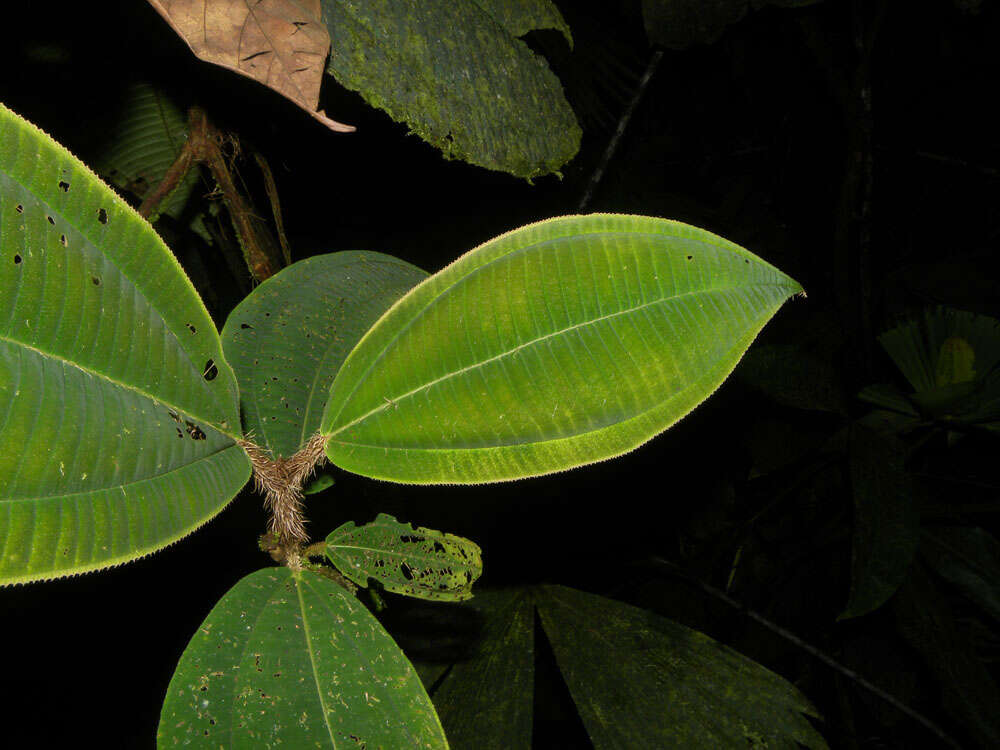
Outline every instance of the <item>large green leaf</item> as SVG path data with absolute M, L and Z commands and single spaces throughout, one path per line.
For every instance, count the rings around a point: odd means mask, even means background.
M 569 35 L 562 17 L 549 0 L 522 0 L 516 3 L 468 0 L 376 0 L 360 3 L 337 0 L 321 0 L 323 20 L 329 30 L 332 44 L 327 69 L 344 87 L 360 92 L 363 97 L 452 158 L 527 178 L 556 171 L 577 153 L 582 133 L 564 96 L 561 85 L 544 60 L 518 38 L 531 29 L 556 27 Z
M 362 587 L 367 587 L 369 577 L 377 580 L 389 591 L 428 600 L 457 601 L 472 598 L 471 584 L 482 574 L 481 550 L 476 544 L 465 538 L 400 522 L 390 515 L 380 513 L 374 522 L 357 527 L 353 521 L 343 524 L 326 537 L 326 555 L 345 577 Z
M 222 331 L 223 348 L 239 380 L 245 430 L 258 444 L 279 456 L 290 457 L 317 431 L 330 385 L 346 356 L 369 327 L 404 293 L 428 276 L 425 272 L 399 259 L 376 252 L 348 251 L 308 258 L 289 266 L 260 285 L 232 311 Z
M 477 593 L 473 606 L 485 615 L 485 623 L 478 648 L 472 657 L 455 662 L 432 697 L 452 747 L 458 750 L 473 748 L 480 750 L 530 750 L 533 719 L 534 673 L 534 605 L 530 588 L 511 588 Z
M 373 477 L 414 483 L 499 481 L 558 471 L 616 456 L 634 449 L 684 416 L 722 383 L 758 332 L 786 299 L 802 290 L 796 282 L 750 252 L 707 231 L 676 222 L 649 217 L 598 214 L 553 219 L 525 226 L 480 246 L 411 291 L 385 314 L 351 353 L 334 382 L 321 425 L 330 459 L 342 468 Z
M 375 618 L 342 587 L 316 572 L 271 567 L 243 578 L 218 602 L 190 641 L 170 682 L 160 718 L 158 741 L 161 747 L 180 745 L 210 748 L 260 748 L 280 745 L 292 748 L 447 748 L 444 735 L 434 709 L 413 667 Z
M 878 608 L 894 594 L 905 578 L 915 554 L 919 539 L 919 517 L 914 506 L 910 478 L 904 467 L 904 447 L 896 438 L 881 434 L 863 423 L 856 423 L 850 427 L 849 461 L 855 511 L 852 546 L 851 587 L 848 604 L 839 619 L 861 616 Z
M 542 626 L 553 647 L 557 661 L 596 750 L 607 748 L 682 748 L 765 747 L 769 748 L 828 747 L 804 715 L 819 715 L 793 685 L 758 664 L 706 636 L 650 612 L 609 599 L 560 586 L 544 586 L 536 599 Z
M 80 573 L 135 559 L 182 537 L 218 513 L 249 477 L 250 463 L 235 441 L 240 435 L 235 377 L 223 358 L 219 337 L 204 307 L 179 265 L 151 228 L 71 154 L 33 126 L 0 105 L 0 582 L 27 581 Z
M 789 682 L 714 640 L 653 613 L 611 600 L 558 585 L 479 592 L 471 605 L 485 616 L 483 635 L 473 658 L 456 661 L 432 696 L 454 749 L 501 750 L 531 747 L 534 673 L 534 614 L 536 606 L 559 667 L 595 748 L 659 748 L 797 747 L 796 742 L 819 749 L 827 746 L 805 717 L 817 715 L 811 705 Z

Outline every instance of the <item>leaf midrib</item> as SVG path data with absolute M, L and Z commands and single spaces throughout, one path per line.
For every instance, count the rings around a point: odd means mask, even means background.
M 61 355 L 49 352 L 16 339 L 0 334 L 0 341 L 21 347 L 40 356 L 75 368 L 84 373 L 125 390 L 130 391 L 151 401 L 168 407 L 176 412 L 187 415 L 194 421 L 200 422 L 211 427 L 216 431 L 234 440 L 238 440 L 242 436 L 224 429 L 213 420 L 194 413 L 190 410 L 177 404 L 155 396 L 132 384 L 120 381 L 106 374 L 73 361 Z
M 699 289 L 664 297 L 621 310 L 592 318 L 543 335 L 517 345 L 509 349 L 441 376 L 397 396 L 387 397 L 390 402 L 380 404 L 357 418 L 330 433 L 328 437 L 333 438 L 337 435 L 366 420 L 374 414 L 382 412 L 391 405 L 397 405 L 400 401 L 424 391 L 435 385 L 515 354 L 519 351 L 543 341 L 613 318 L 630 314 L 649 307 L 696 295 L 709 294 L 734 287 L 714 287 Z M 752 287 L 780 287 L 786 285 L 780 284 L 756 284 Z M 744 285 L 741 289 L 749 288 Z

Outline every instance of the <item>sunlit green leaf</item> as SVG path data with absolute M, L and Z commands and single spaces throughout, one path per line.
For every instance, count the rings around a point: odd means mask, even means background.
M 79 573 L 133 560 L 186 535 L 220 511 L 247 480 L 251 464 L 236 442 L 240 429 L 235 378 L 223 358 L 218 333 L 186 275 L 151 227 L 60 145 L 0 105 L 0 551 L 0 582 L 28 581 Z
M 387 591 L 424 599 L 455 601 L 471 598 L 471 585 L 482 573 L 481 549 L 476 544 L 465 538 L 400 522 L 390 515 L 380 513 L 374 522 L 358 527 L 352 521 L 341 525 L 326 538 L 326 555 L 344 576 L 360 586 L 367 587 L 369 577 L 379 581 Z
M 200 626 L 185 651 L 168 688 L 161 714 L 158 735 L 159 747 L 256 748 L 282 746 L 294 748 L 447 748 L 446 741 L 431 703 L 412 666 L 380 624 L 354 597 L 334 582 L 310 570 L 291 571 L 287 568 L 268 568 L 245 577 L 224 596 Z
M 544 586 L 536 597 L 539 615 L 563 676 L 596 750 L 611 748 L 649 749 L 672 748 L 708 749 L 738 747 L 799 748 L 826 748 L 826 743 L 805 717 L 818 715 L 807 699 L 790 683 L 756 663 L 708 637 L 648 611 L 602 597 L 559 586 Z
M 850 431 L 849 450 L 851 481 L 855 512 L 852 545 L 851 588 L 849 600 L 841 619 L 863 615 L 879 607 L 893 595 L 903 581 L 915 554 L 919 537 L 919 518 L 914 505 L 909 477 L 903 466 L 904 448 L 896 439 L 861 424 L 853 424 Z
M 518 38 L 533 28 L 558 28 L 568 35 L 568 28 L 550 0 L 521 0 L 517 3 L 473 0 L 423 0 L 419 3 L 402 3 L 380 0 L 358 3 L 341 0 L 321 0 L 323 18 L 333 42 L 326 70 L 344 86 L 360 93 L 368 103 L 386 111 L 393 119 L 406 123 L 415 133 L 449 157 L 527 178 L 555 172 L 576 154 L 582 134 L 560 84 L 544 60 Z
M 648 217 L 598 214 L 557 218 L 525 226 L 476 248 L 407 294 L 364 336 L 337 374 L 321 425 L 330 459 L 343 468 L 369 476 L 413 483 L 498 481 L 558 471 L 627 453 L 683 417 L 723 382 L 758 332 L 785 300 L 802 290 L 796 282 L 750 252 L 709 232 L 676 222 Z
M 349 251 L 312 257 L 293 264 L 260 285 L 230 313 L 222 333 L 223 349 L 239 380 L 245 428 L 257 444 L 279 456 L 290 457 L 316 432 L 331 383 L 348 353 L 366 331 L 395 301 L 428 274 L 398 258 L 374 252 Z

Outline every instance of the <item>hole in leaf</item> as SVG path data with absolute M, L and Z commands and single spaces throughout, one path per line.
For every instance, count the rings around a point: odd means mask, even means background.
M 68 247 L 68 240 L 65 234 L 60 235 L 60 240 L 61 244 L 65 247 Z
M 196 327 L 193 325 L 189 323 L 185 324 L 192 334 L 196 333 Z
M 19 254 L 15 254 L 13 260 L 15 264 L 19 264 L 22 262 L 22 258 Z
M 185 422 L 187 433 L 195 440 L 206 440 L 206 435 L 198 426 L 191 422 Z
M 689 261 L 693 259 L 693 256 L 689 255 L 687 256 L 686 256 Z
M 218 374 L 218 370 L 213 360 L 209 359 L 206 363 L 203 372 L 203 377 L 208 381 L 214 380 Z
M 48 217 L 47 215 L 47 219 L 50 224 L 54 226 L 55 225 L 55 221 L 53 217 L 49 215 Z
M 22 204 L 17 204 L 15 208 L 15 209 L 18 214 L 22 214 L 24 212 L 24 208 Z
M 69 191 L 70 186 L 69 183 L 64 180 L 59 180 L 58 186 L 64 193 Z
M 182 431 L 179 427 L 176 428 L 178 436 L 181 439 L 183 439 L 184 435 Z
M 241 329 L 253 329 L 253 326 L 250 325 L 246 323 L 242 323 L 241 325 Z
M 91 280 L 94 286 L 100 286 L 102 282 L 101 281 L 100 277 L 96 276 L 92 276 Z
M 415 578 L 411 568 L 408 564 L 404 562 L 400 566 L 400 570 L 402 574 L 406 580 L 411 581 Z
M 108 215 L 105 209 L 101 208 L 98 211 L 98 221 L 102 224 L 108 224 Z

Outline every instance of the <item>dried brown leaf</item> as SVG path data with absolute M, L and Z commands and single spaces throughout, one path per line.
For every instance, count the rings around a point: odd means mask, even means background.
M 148 0 L 151 4 L 200 59 L 222 66 L 258 81 L 290 99 L 332 130 L 351 133 L 356 128 L 333 120 L 318 110 L 319 92 L 330 47 L 329 33 L 321 20 L 320 0 Z

